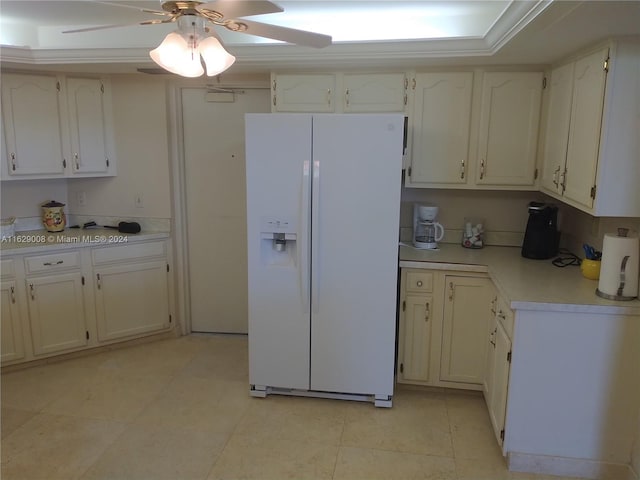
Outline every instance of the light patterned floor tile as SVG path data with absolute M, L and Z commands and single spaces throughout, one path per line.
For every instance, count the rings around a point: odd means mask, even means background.
M 2 467 L 1 476 L 3 480 L 72 480 L 77 478 L 90 467 L 107 448 L 126 428 L 125 424 L 109 421 L 44 414 L 38 414 L 2 441 Z
M 376 408 L 352 408 L 348 411 L 341 445 L 430 455 L 453 456 L 452 442 L 444 395 L 438 394 L 426 394 L 414 391 L 398 391 L 394 397 L 394 405 L 392 409 Z
M 207 480 L 327 480 L 332 478 L 339 446 L 300 441 L 273 439 L 267 442 L 245 435 L 234 435 L 230 440 L 211 471 Z
M 3 439 L 10 434 L 38 413 L 33 411 L 17 409 L 10 407 L 2 407 L 1 422 L 0 421 L 1 429 L 1 435 Z
M 80 480 L 205 480 L 227 440 L 226 436 L 212 434 L 212 432 L 162 428 L 155 426 L 130 425 L 124 433 L 104 452 L 93 466 L 82 476 Z
M 334 480 L 457 480 L 454 459 L 447 457 L 431 456 L 407 453 L 347 447 L 341 447 L 339 453 L 334 476 Z

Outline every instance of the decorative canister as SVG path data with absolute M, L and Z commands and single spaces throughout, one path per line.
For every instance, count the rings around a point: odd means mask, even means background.
M 58 202 L 52 200 L 42 205 L 43 213 L 43 225 L 48 232 L 59 232 L 63 231 L 66 225 L 66 217 L 63 208 L 65 204 Z

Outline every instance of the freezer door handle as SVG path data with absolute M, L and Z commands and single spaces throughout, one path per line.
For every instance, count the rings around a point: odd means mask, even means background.
M 319 161 L 313 160 L 312 183 L 312 193 L 311 230 L 311 298 L 312 312 L 317 314 L 319 311 L 319 279 L 320 275 L 319 268 L 320 264 L 319 253 L 319 241 L 318 237 L 319 233 L 320 209 L 319 210 L 320 184 L 320 165 Z
M 299 264 L 298 271 L 300 276 L 299 283 L 301 290 L 301 300 L 304 313 L 309 313 L 310 303 L 310 260 L 309 253 L 310 231 L 310 224 L 309 220 L 310 214 L 311 185 L 310 172 L 310 161 L 306 160 L 303 162 L 302 185 L 300 203 L 300 214 L 301 218 L 300 225 L 300 233 L 298 245 Z

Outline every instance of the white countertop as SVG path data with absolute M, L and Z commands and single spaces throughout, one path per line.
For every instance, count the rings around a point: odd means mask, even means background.
M 613 301 L 604 299 L 594 294 L 599 281 L 583 278 L 579 266 L 556 267 L 548 260 L 535 260 L 522 258 L 520 247 L 485 247 L 481 249 L 467 249 L 455 244 L 441 244 L 439 250 L 421 250 L 401 244 L 399 252 L 400 267 L 486 272 L 493 281 L 501 294 L 510 303 L 511 309 L 578 312 L 602 314 L 617 314 L 640 315 L 640 300 L 626 301 Z
M 39 253 L 46 251 L 56 251 L 96 246 L 119 245 L 136 242 L 157 239 L 165 239 L 169 237 L 169 232 L 142 232 L 135 234 L 120 233 L 115 229 L 94 228 L 86 229 L 72 229 L 68 228 L 61 232 L 53 233 L 41 230 L 17 232 L 15 236 L 5 238 L 0 241 L 0 252 L 3 256 Z

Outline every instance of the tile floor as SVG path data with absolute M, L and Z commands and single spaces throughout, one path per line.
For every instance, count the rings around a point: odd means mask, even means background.
M 2 375 L 2 459 L 1 476 L 3 480 L 105 479 L 124 480 L 311 479 L 372 480 L 376 479 L 501 480 L 556 480 L 560 478 L 508 473 L 493 435 L 483 398 L 478 394 L 428 392 L 398 387 L 392 409 L 377 409 L 366 403 L 274 396 L 259 400 L 248 395 L 247 337 L 195 335 L 106 352 Z

